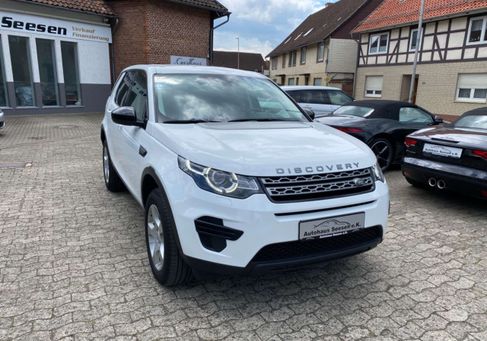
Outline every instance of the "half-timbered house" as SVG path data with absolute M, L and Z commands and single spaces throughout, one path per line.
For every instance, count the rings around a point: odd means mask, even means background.
M 458 115 L 467 110 L 487 105 L 487 0 L 426 0 L 425 5 L 424 21 L 421 36 L 418 27 L 420 0 L 385 0 L 382 4 L 363 21 L 354 31 L 358 36 L 360 46 L 355 91 L 355 98 L 377 98 L 399 100 L 408 100 L 416 49 L 418 49 L 418 65 L 415 85 L 412 98 L 414 102 L 440 115 Z

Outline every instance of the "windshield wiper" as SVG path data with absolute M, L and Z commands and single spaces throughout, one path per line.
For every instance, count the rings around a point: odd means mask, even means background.
M 250 121 L 257 122 L 298 122 L 298 120 L 294 120 L 278 119 L 263 118 L 261 119 L 252 119 L 248 118 L 250 119 L 240 119 L 230 120 L 226 122 L 252 122 Z
M 223 121 L 206 120 L 194 119 L 191 119 L 187 120 L 170 120 L 164 121 L 161 123 L 176 124 L 189 124 L 206 123 L 210 123 L 221 122 Z

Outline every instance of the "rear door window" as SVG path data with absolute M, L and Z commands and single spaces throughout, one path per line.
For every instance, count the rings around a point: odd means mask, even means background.
M 330 104 L 330 100 L 325 90 L 295 90 L 293 91 L 289 91 L 288 93 L 295 101 L 299 103 L 318 104 Z
M 353 98 L 349 96 L 343 92 L 339 90 L 328 90 L 327 93 L 329 98 L 330 104 L 334 105 L 338 105 L 340 106 L 348 104 L 353 101 Z

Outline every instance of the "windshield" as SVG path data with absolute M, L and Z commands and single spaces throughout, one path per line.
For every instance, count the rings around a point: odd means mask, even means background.
M 457 128 L 465 128 L 478 129 L 487 130 L 487 115 L 473 115 L 469 116 L 466 116 L 462 117 L 455 122 L 454 125 Z
M 158 122 L 174 123 L 195 122 L 220 122 L 253 120 L 272 121 L 307 121 L 307 119 L 292 101 L 275 85 L 270 80 L 251 77 L 247 77 L 228 75 L 200 74 L 167 74 L 154 76 L 155 98 L 155 104 Z
M 349 96 L 342 91 L 338 90 L 288 90 L 287 92 L 295 101 L 299 103 L 314 104 L 337 105 L 341 106 L 349 103 L 353 101 L 353 98 Z
M 374 109 L 369 107 L 353 106 L 344 106 L 342 107 L 337 109 L 333 114 L 334 115 L 349 115 L 354 116 L 363 117 L 365 118 L 370 116 L 374 111 Z

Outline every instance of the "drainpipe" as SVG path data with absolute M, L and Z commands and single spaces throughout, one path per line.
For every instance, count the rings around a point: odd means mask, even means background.
M 110 52 L 111 58 L 110 62 L 111 76 L 112 85 L 114 85 L 118 75 L 115 74 L 115 52 L 113 40 L 119 24 L 119 20 L 117 16 L 111 20 L 112 34 L 112 43 L 108 46 L 110 46 Z
M 216 26 L 214 26 L 215 19 L 212 19 L 211 22 L 211 26 L 209 38 L 209 57 L 210 65 L 212 65 L 213 59 L 213 54 L 214 34 L 214 30 L 215 30 L 220 27 L 229 22 L 231 13 L 228 13 L 226 16 L 226 20 Z
M 419 18 L 418 32 L 417 45 L 415 50 L 415 54 L 412 73 L 409 93 L 408 102 L 412 103 L 414 88 L 415 88 L 417 68 L 418 59 L 419 51 L 422 45 L 423 27 L 424 10 L 425 4 L 425 0 L 421 0 L 421 4 Z

